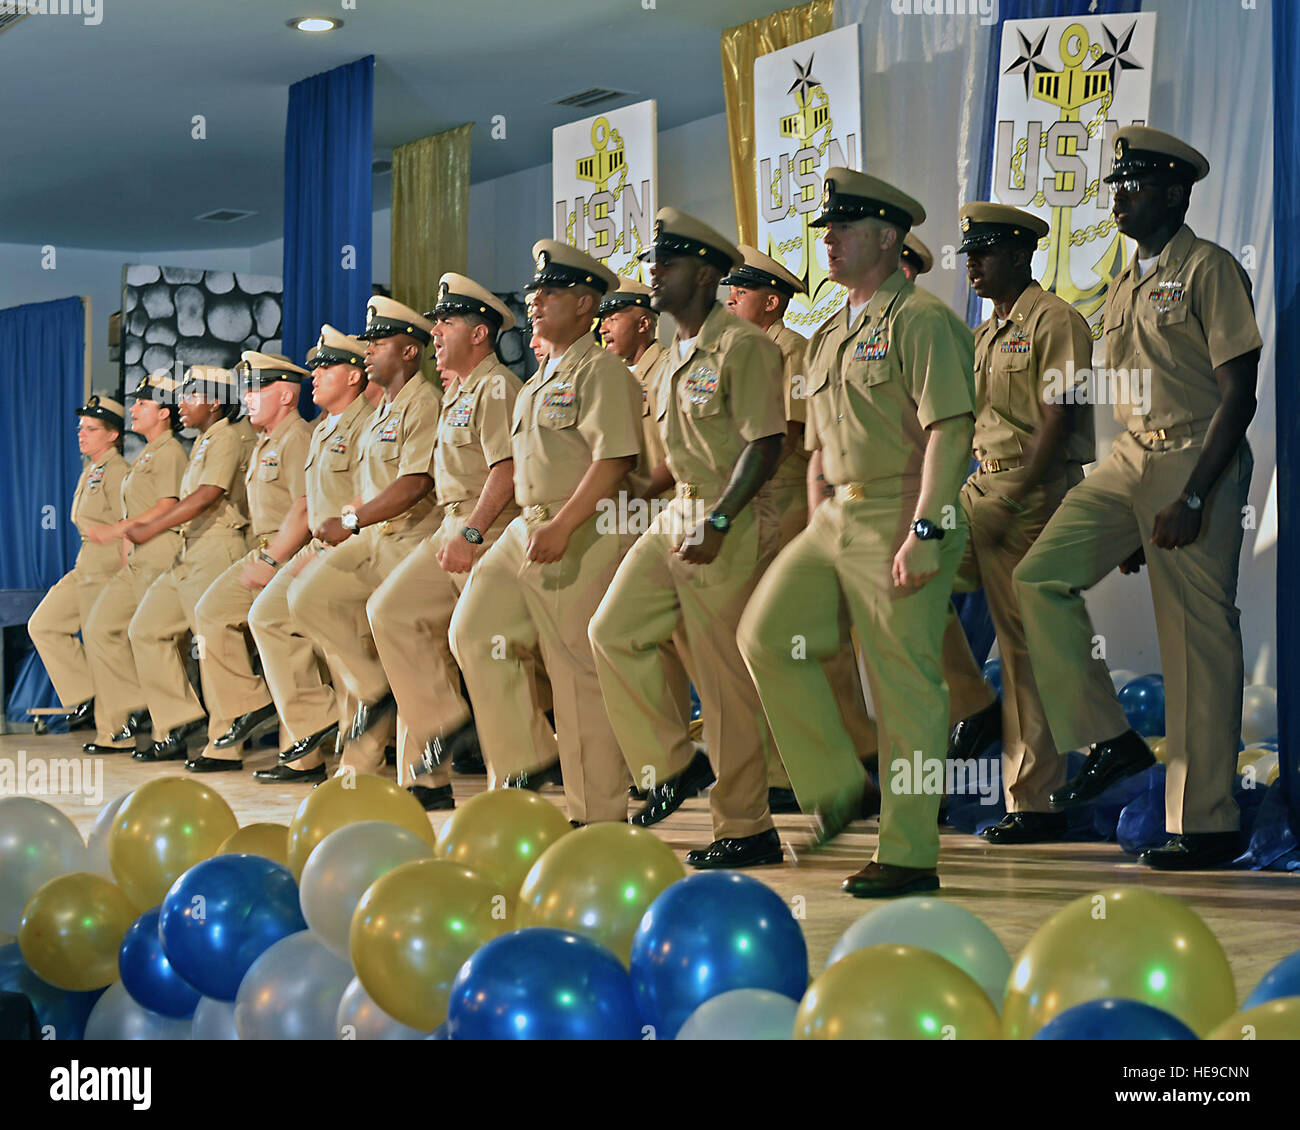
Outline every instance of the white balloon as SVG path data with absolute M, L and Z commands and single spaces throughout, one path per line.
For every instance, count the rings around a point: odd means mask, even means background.
M 1266 740 L 1278 732 L 1277 701 L 1277 693 L 1274 688 L 1262 685 L 1247 685 L 1243 692 L 1242 727 L 1241 738 L 1246 746 Z
M 340 1039 L 370 1040 L 424 1040 L 431 1034 L 405 1026 L 385 1013 L 366 992 L 359 979 L 354 977 L 346 989 L 340 1002 L 336 1020 L 336 1030 Z
M 236 1029 L 240 1040 L 326 1040 L 339 1038 L 335 1025 L 341 998 L 354 976 L 351 966 L 330 952 L 311 931 L 300 931 L 276 942 L 253 963 L 240 984 L 234 1007 Z
M 0 799 L 0 930 L 7 934 L 17 934 L 27 902 L 41 886 L 66 874 L 85 871 L 87 864 L 86 846 L 72 821 L 58 809 L 44 801 L 24 795 Z
M 112 881 L 116 880 L 109 863 L 108 850 L 109 835 L 114 817 L 132 792 L 127 792 L 104 805 L 101 809 L 87 837 L 88 863 L 87 869 Z
M 235 1022 L 235 1006 L 233 1002 L 222 1001 L 215 998 L 203 997 L 196 1008 L 193 1017 L 193 1040 L 239 1040 Z
M 98 1040 L 122 1041 L 127 1040 L 187 1040 L 192 1038 L 192 1020 L 167 1017 L 144 1008 L 133 1000 L 120 980 L 113 983 L 96 1002 L 87 1020 L 84 1037 L 87 1041 Z
M 398 866 L 415 860 L 433 858 L 433 848 L 410 830 L 382 821 L 366 821 L 345 826 L 325 836 L 308 857 L 300 881 L 300 900 L 304 918 L 315 935 L 337 957 L 349 962 L 349 932 L 354 911 L 361 898 L 372 883 Z
M 708 1000 L 691 1013 L 677 1033 L 676 1040 L 793 1040 L 793 1024 L 800 1002 L 770 990 L 746 988 L 726 992 Z

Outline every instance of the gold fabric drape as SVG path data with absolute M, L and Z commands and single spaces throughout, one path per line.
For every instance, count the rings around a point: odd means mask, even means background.
M 755 185 L 755 157 L 753 64 L 757 57 L 833 30 L 833 0 L 814 0 L 806 5 L 789 9 L 725 30 L 721 38 L 721 53 L 733 189 L 739 242 L 755 245 L 757 234 L 757 205 Z
M 473 123 L 469 123 L 395 148 L 393 154 L 392 217 L 392 273 L 390 288 L 393 298 L 422 313 L 434 305 L 439 277 L 449 271 L 465 273 L 467 265 L 470 145 Z M 427 377 L 434 379 L 435 369 L 431 353 L 423 368 Z

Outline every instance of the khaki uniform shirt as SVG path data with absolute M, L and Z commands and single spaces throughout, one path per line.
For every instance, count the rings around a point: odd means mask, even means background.
M 728 482 L 738 458 L 751 441 L 786 433 L 780 381 L 782 366 L 781 352 L 764 332 L 715 304 L 705 319 L 689 355 L 682 360 L 676 341 L 664 354 L 654 372 L 656 410 L 669 468 L 677 482 L 716 485 Z
M 647 470 L 652 470 L 666 459 L 657 421 L 657 413 L 653 398 L 653 388 L 649 379 L 665 350 L 657 340 L 651 342 L 632 368 L 632 372 L 641 387 L 642 401 L 642 431 Z
M 876 493 L 908 497 L 919 492 L 927 427 L 938 420 L 975 413 L 972 334 L 962 321 L 939 300 L 907 280 L 900 269 L 884 281 L 851 327 L 847 305 L 822 324 L 809 341 L 805 366 L 810 399 L 805 437 L 806 448 L 823 452 L 823 474 L 829 484 L 872 484 Z
M 1262 346 L 1251 297 L 1251 284 L 1244 270 L 1226 250 L 1197 236 L 1184 224 L 1162 251 L 1153 267 L 1140 279 L 1135 257 L 1109 288 L 1104 323 L 1108 369 L 1129 369 L 1128 379 L 1117 379 L 1116 419 L 1131 432 L 1142 432 L 1187 425 L 1202 436 L 1222 398 L 1212 370 L 1224 363 Z M 1150 370 L 1150 381 L 1137 382 L 1132 370 Z M 1140 389 L 1147 384 L 1148 408 L 1144 415 Z
M 805 424 L 807 416 L 807 392 L 804 368 L 807 339 L 778 319 L 766 332 L 781 350 L 783 365 L 782 384 L 785 418 L 787 422 Z M 808 454 L 802 450 L 794 450 L 779 465 L 772 478 L 772 483 L 806 482 Z
M 192 494 L 201 486 L 210 485 L 219 487 L 224 493 L 213 505 L 182 527 L 182 532 L 188 541 L 214 531 L 239 531 L 247 527 L 245 474 L 252 445 L 245 441 L 243 431 L 222 418 L 196 439 L 180 486 L 182 500 Z
M 977 411 L 973 448 L 978 460 L 1011 460 L 1025 457 L 1033 445 L 1035 434 L 1042 423 L 1044 399 L 1073 403 L 1073 430 L 1065 445 L 1066 463 L 1087 464 L 1095 459 L 1094 418 L 1088 390 L 1073 394 L 1091 373 L 1092 336 L 1086 320 L 1070 304 L 1032 281 L 1013 305 L 1008 319 L 1002 324 L 994 313 L 976 329 L 974 337 L 974 364 Z
M 525 383 L 516 400 L 512 429 L 516 501 L 523 506 L 567 501 L 594 461 L 642 455 L 640 416 L 641 394 L 634 376 L 621 360 L 597 346 L 589 335 L 584 335 L 568 347 L 548 379 L 545 365 Z
M 364 435 L 360 492 L 364 501 L 371 501 L 397 478 L 413 474 L 434 475 L 434 451 L 438 428 L 439 398 L 432 385 L 417 372 L 391 401 L 385 400 L 375 412 Z M 432 490 L 401 515 L 378 525 L 381 532 L 432 533 L 440 523 Z
M 130 466 L 115 448 L 111 448 L 102 458 L 84 468 L 74 493 L 71 510 L 71 520 L 81 535 L 82 545 L 73 568 L 95 573 L 115 571 L 121 565 L 121 545 L 116 541 L 100 546 L 86 539 L 86 531 L 93 526 L 113 524 L 123 518 L 122 487 Z
M 340 516 L 343 506 L 351 504 L 359 493 L 359 471 L 362 454 L 362 439 L 371 421 L 373 409 L 364 395 L 358 395 L 331 425 L 329 416 L 322 416 L 312 432 L 306 457 L 304 489 L 307 501 L 308 528 L 315 531 L 327 518 Z
M 305 467 L 312 431 L 311 426 L 295 409 L 279 422 L 271 432 L 260 435 L 253 449 L 245 479 L 253 538 L 269 538 L 277 532 L 294 501 L 305 493 Z
M 493 355 L 482 360 L 464 379 L 451 385 L 445 394 L 435 453 L 435 479 L 439 505 L 478 499 L 491 467 L 512 456 L 511 427 L 516 403 L 522 384 L 518 377 Z
M 131 464 L 122 485 L 122 499 L 125 517 L 137 518 L 164 498 L 181 498 L 181 485 L 186 469 L 187 456 L 184 447 L 169 429 L 148 443 Z M 178 531 L 168 530 L 162 532 L 143 545 L 128 545 L 128 552 L 133 562 L 146 569 L 151 563 L 160 570 L 170 563 L 181 545 Z

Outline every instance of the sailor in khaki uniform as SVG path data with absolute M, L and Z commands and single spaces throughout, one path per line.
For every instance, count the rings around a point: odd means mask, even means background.
M 256 564 L 269 577 L 279 563 L 266 549 L 305 490 L 305 466 L 312 428 L 298 411 L 301 383 L 308 371 L 278 355 L 245 350 L 236 369 L 250 422 L 259 434 L 249 460 L 245 480 L 253 548 L 212 582 L 194 613 L 203 645 L 200 661 L 206 703 L 209 713 L 209 748 L 185 764 L 191 772 L 232 771 L 242 767 L 240 752 L 245 742 L 276 721 L 276 709 L 263 678 L 253 670 L 244 630 L 257 591 L 244 584 L 245 569 Z
M 143 545 L 133 545 L 122 537 L 131 522 L 150 519 L 168 510 L 178 499 L 188 456 L 177 438 L 181 425 L 176 396 L 177 383 L 164 372 L 143 377 L 133 392 L 129 407 L 132 429 L 147 442 L 129 466 L 121 490 L 123 518 L 109 526 L 91 528 L 86 536 L 98 544 L 125 548 L 125 563 L 101 591 L 83 628 L 86 654 L 95 688 L 97 733 L 95 742 L 84 747 L 90 753 L 134 752 L 136 735 L 151 725 L 127 632 L 132 615 L 155 579 L 172 564 L 182 546 L 179 531 L 165 530 Z
M 323 753 L 332 752 L 341 727 L 348 727 L 358 705 L 344 692 L 342 679 L 335 674 L 333 684 L 324 680 L 315 645 L 290 613 L 288 594 L 293 581 L 332 549 L 310 536 L 328 517 L 336 517 L 358 496 L 362 437 L 382 396 L 382 388 L 367 383 L 364 366 L 365 342 L 323 324 L 318 342 L 308 353 L 307 367 L 312 371 L 312 399 L 322 412 L 311 435 L 306 458 L 304 495 L 296 500 L 264 552 L 276 565 L 256 560 L 245 565 L 242 582 L 256 595 L 247 619 L 262 662 L 263 676 L 288 739 L 275 766 L 253 772 L 259 783 L 318 782 L 325 778 Z M 377 763 L 383 754 L 381 726 L 366 734 L 365 764 Z M 357 632 L 365 634 L 365 617 L 358 617 Z M 333 672 L 328 653 L 323 658 Z
M 1240 731 L 1244 672 L 1236 588 L 1252 456 L 1244 435 L 1255 410 L 1256 372 L 1261 346 L 1247 275 L 1227 250 L 1197 237 L 1184 222 L 1191 186 L 1209 173 L 1205 157 L 1179 139 L 1146 126 L 1127 126 L 1116 132 L 1112 173 L 1113 211 L 1120 231 L 1138 242 L 1134 258 L 1109 288 L 1104 323 L 1108 376 L 1122 430 L 1105 460 L 1069 494 L 1014 574 L 1034 675 L 1045 692 L 1044 707 L 1059 750 L 1093 745 L 1083 773 L 1051 796 L 1056 808 L 1084 803 L 1116 780 L 1153 763 L 1145 744 L 1128 726 L 1103 662 L 1090 658 L 1093 633 L 1082 594 L 1117 566 L 1130 572 L 1144 561 L 1148 566 L 1166 693 L 1166 845 L 1143 852 L 1139 859 L 1158 869 L 1204 868 L 1231 860 L 1239 852 L 1239 814 L 1232 793 Z
M 359 704 L 346 734 L 342 768 L 377 773 L 382 767 L 382 757 L 372 760 L 371 748 L 360 740 L 393 714 L 396 706 L 365 619 L 367 601 L 410 552 L 441 525 L 433 494 L 434 453 L 439 415 L 439 394 L 419 370 L 431 337 L 432 323 L 401 303 L 376 295 L 369 301 L 365 331 L 357 337 L 368 342 L 364 361 L 369 379 L 384 390 L 384 401 L 371 418 L 361 440 L 360 489 L 354 503 L 344 506 L 340 516 L 329 515 L 312 533 L 333 548 L 291 583 L 288 602 L 295 622 L 331 660 L 346 691 Z M 412 765 L 423 752 L 398 718 L 400 754 Z
M 428 809 L 453 807 L 452 788 L 445 775 L 461 748 L 478 745 L 470 707 L 460 691 L 460 674 L 450 650 L 448 635 L 453 612 L 475 565 L 520 511 L 515 503 L 511 424 L 521 382 L 496 355 L 497 335 L 515 324 L 509 309 L 489 291 L 463 275 L 448 272 L 440 279 L 437 303 L 430 314 L 437 363 L 445 388 L 434 459 L 437 500 L 443 516 L 440 527 L 414 550 L 369 599 L 368 612 L 376 647 L 404 722 L 426 755 L 421 765 L 410 764 L 403 750 L 397 776 Z M 556 760 L 555 737 L 541 708 L 531 711 L 534 758 L 544 763 Z
M 1070 488 L 1083 479 L 1083 466 L 1095 458 L 1091 401 L 1074 393 L 1090 372 L 1093 341 L 1087 321 L 1069 303 L 1040 287 L 1032 278 L 1032 259 L 1039 239 L 1049 232 L 1046 221 L 1006 205 L 976 202 L 960 209 L 962 241 L 957 253 L 968 255 L 967 271 L 974 293 L 993 302 L 992 315 L 976 329 L 974 366 L 977 412 L 974 438 L 976 469 L 962 489 L 961 502 L 971 531 L 955 587 L 960 591 L 983 587 L 996 631 L 1003 672 L 1001 704 L 1002 774 L 1007 813 L 1001 823 L 984 830 L 983 836 L 992 843 L 1023 843 L 1062 838 L 1067 830 L 1065 814 L 1051 812 L 1050 793 L 1065 783 L 1065 763 L 1053 742 L 1030 666 L 1012 573 Z M 951 687 L 958 678 L 976 681 L 980 673 L 955 614 L 951 614 L 945 641 L 945 675 Z M 986 742 L 979 736 L 962 749 L 960 736 L 950 747 L 950 757 L 975 757 Z M 957 732 L 964 736 L 970 727 L 962 723 Z
M 595 343 L 588 331 L 602 295 L 617 286 L 617 277 L 592 258 L 570 246 L 546 238 L 534 245 L 534 328 L 549 350 L 546 365 L 523 386 L 515 405 L 512 436 L 515 499 L 524 509 L 476 566 L 452 616 L 450 642 L 474 702 L 482 753 L 496 780 L 530 778 L 548 767 L 536 764 L 532 727 L 538 701 L 531 656 L 539 649 L 552 687 L 559 754 L 570 820 L 580 823 L 626 820 L 628 775 L 600 691 L 586 627 L 633 538 L 608 519 L 618 493 L 628 491 L 641 454 L 640 391 L 625 365 Z
M 804 441 L 807 395 L 804 367 L 807 339 L 786 325 L 783 317 L 793 295 L 807 292 L 805 285 L 782 265 L 749 245 L 738 246 L 745 262 L 731 271 L 721 282 L 730 288 L 727 307 L 733 313 L 765 331 L 780 348 L 783 361 L 782 394 L 786 423 L 786 439 L 778 468 L 764 489 L 775 507 L 779 524 L 778 551 L 806 528 L 809 513 L 807 479 L 808 455 Z M 846 638 L 844 648 L 824 665 L 845 726 L 862 758 L 876 754 L 878 734 L 867 710 L 852 638 Z M 768 766 L 769 804 L 773 813 L 799 812 L 798 804 L 779 756 L 773 756 Z
M 924 243 L 917 237 L 915 232 L 909 231 L 905 237 L 900 258 L 900 267 L 908 281 L 914 281 L 918 276 L 929 272 L 933 266 L 933 256 Z
M 651 376 L 667 462 L 652 471 L 651 492 L 676 482 L 675 498 L 629 551 L 590 626 L 605 701 L 633 778 L 653 783 L 665 775 L 665 752 L 685 740 L 679 709 L 664 679 L 657 652 L 681 623 L 695 662 L 708 753 L 718 780 L 710 795 L 714 841 L 708 848 L 689 852 L 686 862 L 700 868 L 741 867 L 780 862 L 781 848 L 767 804 L 767 756 L 772 740 L 735 643 L 735 626 L 757 579 L 774 555 L 778 536 L 776 514 L 761 489 L 777 465 L 786 429 L 781 402 L 781 353 L 766 334 L 726 311 L 715 299 L 720 278 L 742 258 L 731 242 L 697 219 L 670 207 L 656 215 L 654 245 L 643 254 L 650 259 L 654 305 L 675 318 L 678 336 Z
M 182 531 L 182 547 L 174 563 L 153 582 L 132 618 L 128 630 L 138 674 L 153 723 L 154 745 L 133 755 L 138 760 L 152 762 L 186 759 L 190 741 L 205 727 L 204 709 L 192 689 L 177 645 L 188 630 L 201 653 L 202 640 L 195 615 L 196 607 L 212 581 L 246 553 L 247 507 L 245 477 L 250 447 L 231 419 L 238 410 L 238 391 L 230 371 L 208 366 L 193 366 L 187 372 L 179 410 L 184 425 L 198 431 L 180 487 L 181 499 L 153 518 L 136 520 L 126 528 L 125 537 L 135 545 L 143 545 L 176 526 Z
M 117 448 L 124 429 L 124 407 L 115 400 L 95 395 L 79 409 L 78 448 L 88 462 L 81 475 L 72 500 L 71 521 L 79 531 L 82 545 L 72 569 L 52 587 L 30 616 L 27 630 L 63 705 L 73 707 L 67 719 L 70 731 L 94 724 L 94 683 L 81 638 L 95 601 L 122 564 L 123 554 L 120 539 L 100 542 L 89 537 L 90 529 L 113 526 L 122 516 L 121 486 L 129 467 Z
M 971 331 L 937 299 L 906 280 L 898 266 L 902 237 L 925 213 L 914 199 L 875 177 L 836 167 L 827 170 L 819 226 L 825 226 L 830 277 L 848 288 L 848 305 L 825 322 L 809 341 L 806 366 L 810 396 L 808 426 L 810 506 L 814 508 L 808 528 L 783 550 L 756 590 L 738 630 L 739 646 L 752 672 L 795 791 L 805 811 L 820 810 L 824 838 L 838 833 L 858 812 L 864 775 L 818 661 L 843 646 L 839 601 L 845 600 L 866 662 L 880 732 L 881 824 L 876 858 L 843 886 L 857 897 L 879 897 L 937 888 L 938 831 L 949 702 L 939 660 L 952 584 L 968 532 L 957 497 L 968 467 L 974 419 L 973 352 Z

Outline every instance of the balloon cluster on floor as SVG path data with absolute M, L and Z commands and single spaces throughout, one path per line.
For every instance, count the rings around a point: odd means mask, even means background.
M 1099 892 L 1070 902 L 1041 926 L 1014 963 L 995 933 L 973 913 L 940 898 L 912 898 L 876 907 L 849 927 L 812 983 L 803 931 L 789 904 L 748 874 L 717 872 L 687 876 L 673 852 L 649 832 L 618 823 L 574 829 L 553 804 L 523 789 L 482 793 L 460 807 L 435 835 L 421 806 L 404 790 L 381 777 L 332 778 L 305 798 L 288 827 L 258 823 L 241 828 L 221 796 L 194 778 L 162 777 L 105 806 L 85 844 L 69 819 L 51 806 L 28 797 L 0 800 L 0 930 L 18 938 L 0 949 L 0 988 L 27 996 L 46 1037 L 102 1039 L 1228 1039 L 1300 1038 L 1300 952 L 1271 970 L 1238 1012 L 1232 972 L 1217 940 L 1193 911 L 1174 898 L 1138 888 Z

